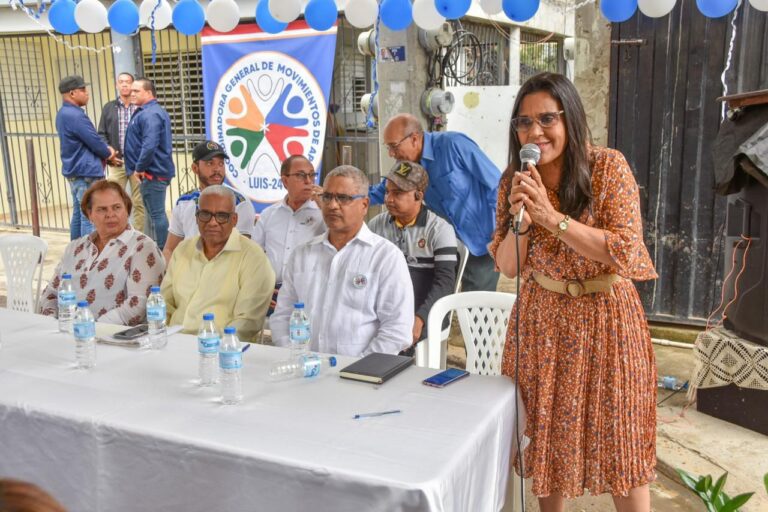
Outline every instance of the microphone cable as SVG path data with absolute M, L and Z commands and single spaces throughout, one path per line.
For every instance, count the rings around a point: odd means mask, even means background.
M 521 508 L 522 512 L 526 512 L 525 485 L 525 479 L 524 460 L 521 447 L 521 434 L 519 426 L 519 406 L 521 401 L 519 398 L 519 374 L 520 352 L 520 283 L 521 275 L 520 252 L 520 232 L 513 215 L 510 225 L 510 228 L 513 232 L 515 236 L 515 248 L 517 264 L 515 291 L 516 295 L 515 322 L 515 370 L 514 374 L 515 386 L 515 426 L 514 424 L 517 450 L 517 457 L 520 473 L 520 494 Z M 528 231 L 532 227 L 528 225 Z

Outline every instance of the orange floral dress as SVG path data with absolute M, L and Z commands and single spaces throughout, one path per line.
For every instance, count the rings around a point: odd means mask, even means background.
M 538 497 L 560 492 L 565 497 L 581 496 L 586 488 L 593 494 L 626 495 L 630 489 L 647 484 L 655 479 L 656 375 L 654 354 L 643 308 L 632 280 L 649 280 L 657 277 L 643 240 L 638 188 L 631 170 L 622 154 L 614 150 L 591 146 L 589 150 L 592 179 L 593 203 L 577 221 L 604 231 L 608 249 L 618 268 L 611 267 L 583 257 L 548 231 L 536 225 L 531 227 L 526 261 L 521 273 L 520 292 L 515 307 L 520 309 L 518 384 L 527 415 L 526 434 L 531 440 L 524 457 L 525 477 L 533 476 L 533 491 Z M 614 283 L 612 294 L 598 293 L 575 298 L 542 289 L 531 277 L 534 270 L 557 280 L 588 279 L 603 274 L 615 273 L 627 279 Z M 508 201 L 512 177 L 504 174 L 499 189 L 496 232 L 490 249 L 493 257 L 507 233 L 510 220 Z M 503 361 L 503 374 L 516 378 L 515 314 L 513 310 L 509 324 Z M 554 209 L 560 210 L 557 192 L 547 191 Z

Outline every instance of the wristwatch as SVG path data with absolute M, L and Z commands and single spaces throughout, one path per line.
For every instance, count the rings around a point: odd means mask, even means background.
M 571 219 L 567 214 L 558 224 L 558 230 L 555 235 L 557 239 L 558 238 L 567 230 L 569 223 Z

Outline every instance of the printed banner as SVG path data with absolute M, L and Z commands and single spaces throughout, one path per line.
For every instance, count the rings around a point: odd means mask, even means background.
M 324 32 L 313 31 L 304 21 L 295 21 L 279 34 L 264 33 L 256 24 L 243 24 L 225 35 L 206 27 L 202 33 L 203 81 L 207 137 L 225 147 L 230 157 L 227 167 L 227 183 L 253 202 L 257 212 L 284 197 L 285 193 L 280 177 L 280 163 L 291 154 L 304 154 L 320 173 L 327 115 L 327 106 L 332 78 L 336 39 L 336 26 Z

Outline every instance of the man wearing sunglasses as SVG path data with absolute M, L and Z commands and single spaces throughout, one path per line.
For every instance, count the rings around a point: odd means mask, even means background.
M 198 224 L 195 216 L 201 192 L 210 185 L 223 185 L 226 173 L 225 162 L 229 158 L 223 147 L 214 141 L 207 140 L 195 146 L 192 153 L 193 161 L 191 168 L 198 179 L 199 189 L 180 196 L 171 214 L 168 237 L 163 252 L 165 259 L 169 261 L 174 250 L 182 240 L 198 235 Z M 244 236 L 251 237 L 255 216 L 255 211 L 251 202 L 238 192 L 234 192 L 236 200 L 236 212 L 238 216 L 237 229 Z
M 283 270 L 291 253 L 296 247 L 305 243 L 326 230 L 320 209 L 316 201 L 316 194 L 323 191 L 315 182 L 317 174 L 311 162 L 302 155 L 292 155 L 281 164 L 281 182 L 287 193 L 284 199 L 270 206 L 263 211 L 254 229 L 254 241 L 264 249 L 276 275 L 276 285 L 268 316 L 273 312 L 278 291 L 282 283 Z
M 429 185 L 426 189 L 424 199 L 428 208 L 451 223 L 458 237 L 468 248 L 469 254 L 462 281 L 462 291 L 495 291 L 499 276 L 487 247 L 491 241 L 495 228 L 496 204 L 501 173 L 474 141 L 462 133 L 454 132 L 425 132 L 418 119 L 410 114 L 398 114 L 387 123 L 383 132 L 384 146 L 394 159 L 419 163 L 429 173 Z M 372 204 L 383 204 L 386 186 L 383 182 L 371 189 L 370 194 Z
M 276 309 L 270 320 L 274 344 L 289 346 L 289 319 L 295 302 L 303 302 L 311 323 L 310 351 L 356 356 L 377 352 L 397 354 L 411 345 L 414 310 L 413 291 L 405 259 L 401 251 L 392 243 L 370 231 L 364 221 L 370 203 L 367 196 L 369 182 L 365 174 L 354 166 L 340 166 L 329 173 L 324 182 L 324 192 L 319 196 L 320 204 L 327 231 L 294 250 L 283 270 L 283 285 L 278 296 Z
M 274 273 L 261 247 L 237 230 L 238 217 L 234 191 L 222 185 L 212 185 L 201 191 L 195 216 L 198 226 L 199 236 L 190 237 L 178 245 L 171 258 L 161 288 L 166 303 L 169 325 L 183 325 L 182 331 L 190 334 L 197 333 L 204 313 L 213 313 L 217 328 L 221 330 L 226 326 L 235 326 L 240 339 L 246 341 L 257 341 L 274 286 Z

